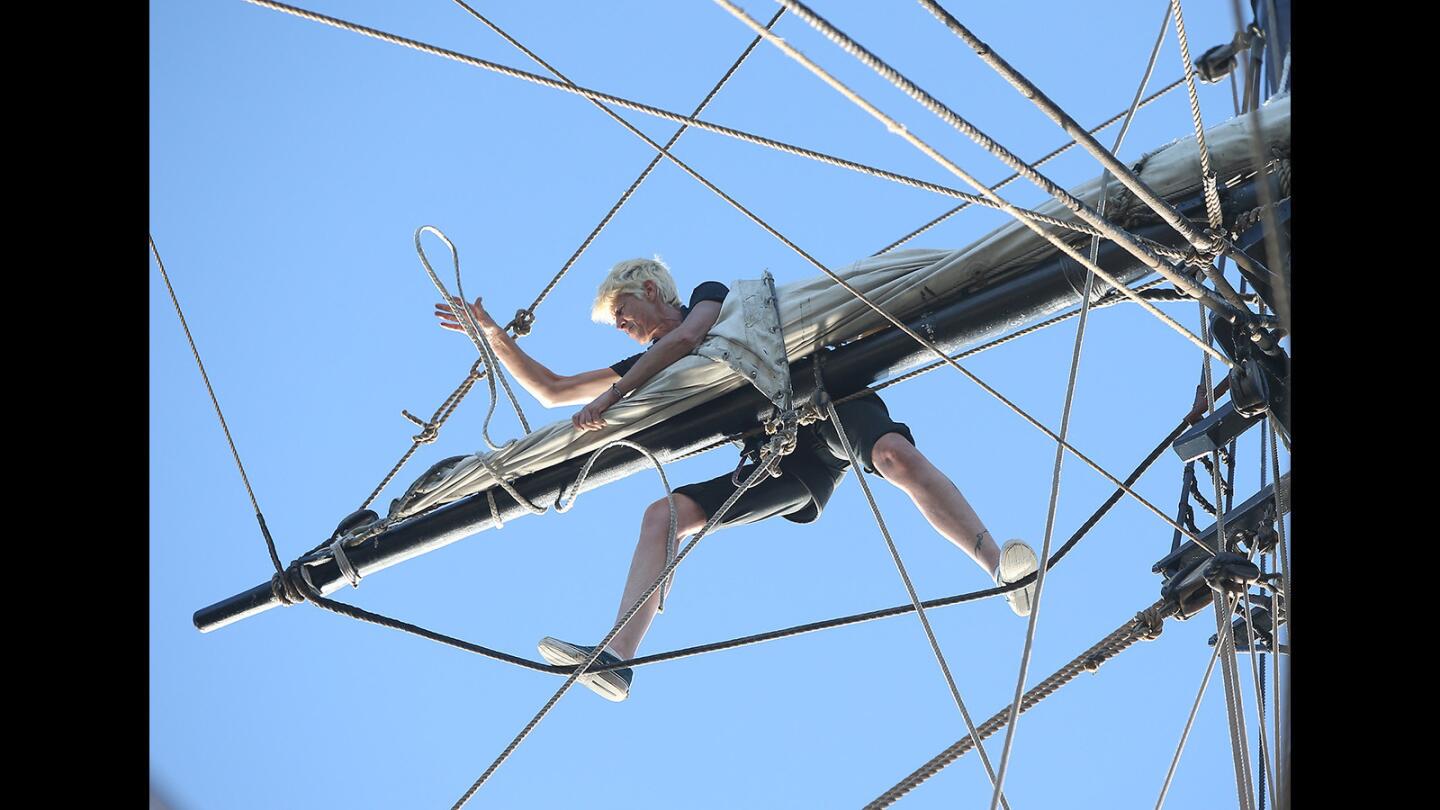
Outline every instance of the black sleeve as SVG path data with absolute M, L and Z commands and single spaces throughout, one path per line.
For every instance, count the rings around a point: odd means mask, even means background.
M 728 294 L 728 288 L 722 283 L 711 281 L 707 281 L 695 288 L 691 296 L 687 311 L 703 301 L 714 301 L 721 304 Z M 644 356 L 643 352 L 626 358 L 610 366 L 612 370 L 622 377 Z
M 707 281 L 696 287 L 692 293 L 688 306 L 692 309 L 700 302 L 707 301 L 723 302 L 728 293 L 728 288 L 722 283 L 711 281 Z
M 644 356 L 644 351 L 626 358 L 610 366 L 610 368 L 622 377 Z

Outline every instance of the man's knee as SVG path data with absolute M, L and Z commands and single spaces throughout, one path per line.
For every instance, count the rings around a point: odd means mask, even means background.
M 677 534 L 688 534 L 703 524 L 706 519 L 703 511 L 695 500 L 683 494 L 676 493 L 673 495 L 676 515 Z M 643 518 L 644 524 L 662 530 L 668 526 L 671 512 L 668 498 L 662 498 L 647 506 Z
M 899 481 L 911 477 L 924 460 L 915 446 L 900 432 L 891 432 L 882 436 L 873 446 L 871 452 L 871 463 L 875 470 L 888 479 Z

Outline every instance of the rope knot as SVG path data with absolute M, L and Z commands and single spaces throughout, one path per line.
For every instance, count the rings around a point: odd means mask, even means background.
M 402 416 L 417 426 L 422 428 L 421 432 L 412 437 L 412 441 L 416 444 L 426 444 L 433 443 L 438 436 L 439 425 L 433 422 L 427 422 L 412 414 L 408 410 L 402 409 Z
M 518 337 L 522 337 L 530 334 L 535 318 L 533 311 L 525 309 L 518 309 L 512 322 L 514 334 Z
M 765 434 L 772 437 L 759 448 L 759 460 L 762 464 L 772 457 L 782 457 L 790 454 L 797 448 L 797 435 L 800 418 L 799 411 L 792 409 L 764 421 Z M 778 464 L 769 468 L 769 475 L 779 478 L 783 473 Z
M 306 598 L 303 592 L 296 584 L 297 569 L 299 565 L 298 561 L 291 564 L 285 571 L 283 575 L 278 572 L 271 577 L 270 588 L 272 596 L 286 607 L 304 602 Z
M 1137 630 L 1138 638 L 1148 641 L 1158 638 L 1163 633 L 1164 617 L 1158 608 L 1153 606 L 1137 613 L 1135 620 L 1138 625 Z

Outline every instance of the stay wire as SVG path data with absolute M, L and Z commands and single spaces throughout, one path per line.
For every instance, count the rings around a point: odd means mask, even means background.
M 607 646 L 650 598 L 663 584 L 678 565 L 709 532 L 747 489 L 769 473 L 771 467 L 778 463 L 782 456 L 776 454 L 762 461 L 721 506 L 705 525 L 666 566 L 660 574 L 595 647 L 585 663 L 576 668 L 557 691 L 542 707 L 453 806 L 452 810 L 463 807 L 513 753 L 577 680 L 591 668 Z
M 1218 659 L 1221 647 L 1216 644 L 1208 663 L 1189 714 L 1182 730 L 1178 744 L 1161 787 L 1155 810 L 1162 810 L 1164 802 L 1175 775 L 1190 732 L 1206 691 L 1215 664 Z
M 158 251 L 153 235 L 148 235 L 150 250 L 155 259 L 203 380 L 255 513 L 270 557 L 277 573 L 283 573 L 284 568 L 247 475 L 210 380 L 204 366 L 175 291 Z
M 535 312 L 624 205 L 646 179 L 662 157 L 658 153 L 621 196 L 526 309 L 519 311 L 514 319 L 504 327 L 521 337 L 529 332 Z M 442 404 L 428 422 L 420 423 L 423 431 L 413 439 L 410 447 L 358 508 L 366 509 L 408 462 L 421 445 L 434 441 L 441 427 L 477 382 L 489 373 L 481 370 L 481 360 L 477 359 L 464 379 Z M 692 113 L 692 118 L 703 110 L 740 67 L 760 41 L 757 36 Z M 543 65 L 542 61 L 517 41 L 461 0 L 455 1 L 498 34 Z M 688 127 L 686 123 L 673 135 L 667 146 L 673 145 Z M 772 26 L 784 12 L 782 8 L 771 21 Z
M 948 358 L 943 351 L 872 302 L 842 278 L 815 259 L 743 206 L 625 120 L 617 116 L 616 120 L 654 149 L 661 152 L 678 167 L 708 188 L 839 284 L 843 288 L 970 379 L 1036 428 L 1054 440 L 1058 439 L 1057 435 L 975 375 Z M 249 2 L 385 40 L 399 43 L 468 63 L 482 61 L 387 34 L 323 15 L 268 0 L 246 0 Z M 1193 539 L 1193 535 L 1132 489 L 1125 492 L 1166 523 Z M 1069 444 L 1065 447 L 1083 462 L 1113 483 L 1120 483 L 1119 479 Z M 1159 311 L 1141 299 L 1133 299 L 1154 313 Z M 762 31 L 759 23 L 745 16 L 746 23 Z M 1101 271 L 1101 275 L 1113 283 L 1114 279 Z M 1197 339 L 1181 328 L 1192 341 Z M 689 119 L 692 124 L 699 125 L 698 119 Z M 1229 361 L 1221 355 L 1222 362 Z
M 1248 312 L 1239 313 L 1215 294 L 1160 260 L 1156 254 L 1138 243 L 1125 231 L 1097 216 L 1088 206 L 1054 183 L 943 104 L 797 0 L 777 0 L 857 59 L 879 74 L 954 128 L 971 139 L 1053 197 L 1077 217 L 1195 298 L 1230 318 L 1248 316 Z M 1116 280 L 1058 237 L 1016 213 L 1014 206 L 988 191 L 980 181 L 913 134 L 904 126 L 856 93 L 784 40 L 767 34 L 767 40 L 884 125 L 892 132 L 1002 206 L 1005 211 L 1074 260 L 1096 273 L 1114 286 L 1120 287 Z M 1189 331 L 1148 304 L 1141 305 L 1198 346 L 1203 346 Z M 759 25 L 729 0 L 715 0 L 753 30 Z M 1222 353 L 1214 352 L 1220 362 L 1229 363 Z
M 1133 170 L 1115 157 L 1114 150 L 1107 150 L 1079 126 L 1077 122 L 1037 86 L 1009 64 L 988 44 L 982 41 L 934 0 L 919 0 L 920 4 L 973 50 L 980 58 L 1048 117 L 1074 138 L 1120 183 L 1200 251 L 1209 252 L 1215 250 L 1221 223 L 1212 217 L 1210 234 L 1199 233 L 1182 214 L 1145 184 Z M 927 106 L 943 106 L 907 81 L 905 91 Z M 994 154 L 1007 162 L 1020 162 L 1014 155 L 991 149 Z M 986 138 L 976 130 L 980 137 L 967 131 L 967 135 L 988 149 Z M 1153 53 L 1159 53 L 1159 39 Z M 1100 227 L 1101 217 L 1094 224 Z M 896 77 L 903 79 L 896 71 Z
M 658 152 L 577 248 L 527 309 L 532 316 L 534 311 L 548 296 L 651 173 L 665 156 Z M 576 86 L 570 79 L 463 0 L 454 0 L 459 6 L 527 56 L 566 84 Z M 690 114 L 689 118 L 695 118 L 703 111 L 758 46 L 762 38 L 756 36 Z M 690 127 L 689 121 L 681 125 L 665 144 L 666 149 L 671 148 Z M 772 29 L 786 11 L 782 7 L 765 26 Z M 603 110 L 605 106 L 593 98 L 588 99 Z
M 1012 704 L 1012 713 L 1007 722 L 1007 729 L 1002 749 L 1000 772 L 990 806 L 994 810 L 1005 777 L 1018 723 L 1018 711 L 1033 648 L 1046 572 L 1042 569 L 1038 574 Z M 1091 305 L 1095 274 L 1087 273 L 1084 287 L 1065 396 L 1062 410 L 1061 437 L 1067 436 L 1089 310 Z M 1153 46 L 1127 115 L 1109 153 L 1117 152 L 1122 145 L 1153 71 L 1163 39 L 1165 22 L 1162 18 L 1161 33 Z M 1041 554 L 1042 559 L 1048 558 L 1057 511 L 1064 453 L 1057 444 Z M 1097 212 L 1102 219 L 1105 215 L 1108 201 L 1109 173 L 1102 172 L 1098 195 Z M 1091 263 L 1098 262 L 1099 240 L 1097 236 L 1091 240 L 1089 256 Z
M 611 117 L 637 137 L 669 159 L 672 163 L 785 245 L 852 295 L 968 378 L 1019 416 L 1053 440 L 1060 439 L 1056 434 L 980 378 L 951 359 L 937 346 L 873 302 L 860 291 L 717 186 L 623 118 L 612 113 Z M 1137 493 L 1126 487 L 1126 492 L 1168 525 L 1180 529 L 1193 540 L 1193 535 L 1175 522 L 1167 515 Z M 1068 443 L 1061 443 L 1077 458 L 1112 482 L 1124 486 L 1119 479 Z M 767 39 L 774 35 L 746 15 L 744 20 Z M 294 8 L 264 0 L 247 0 L 256 4 L 282 6 L 285 11 Z M 316 16 L 327 22 L 333 19 L 306 12 L 304 16 Z M 1140 299 L 1134 299 L 1153 310 L 1153 306 Z M 1117 284 L 1121 293 L 1128 293 L 1129 289 Z M 1100 270 L 1102 276 L 1114 283 L 1114 279 Z M 1221 354 L 1222 363 L 1229 361 Z
M 970 206 L 969 201 L 952 208 L 913 231 L 875 252 L 872 256 L 882 255 L 902 245 L 952 217 Z M 1079 144 L 1072 140 L 1029 164 L 1038 168 Z M 1184 83 L 1183 77 L 1172 82 L 1141 101 L 1137 109 L 1145 107 Z M 1127 111 L 1122 111 L 1089 130 L 1090 134 L 1095 134 L 1118 122 L 1127 115 Z M 990 192 L 996 192 L 1021 177 L 1019 171 L 1013 173 L 989 188 Z
M 1252 791 L 1243 719 L 1243 706 L 1238 673 L 1235 663 L 1235 651 L 1231 629 L 1231 617 L 1233 610 L 1227 597 L 1217 591 L 1212 593 L 1217 629 L 1217 646 L 1222 648 L 1221 669 L 1225 690 L 1227 717 L 1230 733 L 1230 743 L 1240 810 L 1249 810 Z M 1230 552 L 1230 542 L 1226 535 L 1223 506 L 1224 502 L 1218 454 L 1212 450 L 1212 464 L 1209 468 L 1215 491 L 1217 546 L 1220 552 Z M 1208 356 L 1202 356 L 1202 386 L 1208 395 L 1211 391 L 1211 370 Z M 1200 330 L 1207 343 L 1212 341 L 1208 325 L 1209 319 L 1204 308 L 1200 307 Z M 1216 411 L 1215 399 L 1211 394 L 1207 399 L 1208 410 L 1213 415 Z
M 894 562 L 954 701 L 961 715 L 968 733 L 978 739 L 978 731 L 961 695 L 919 598 L 868 484 L 861 461 L 857 457 L 851 445 L 834 403 L 826 398 L 827 413 L 859 483 Z M 988 776 L 1006 810 L 1010 809 L 1001 790 L 1001 781 L 982 745 L 978 747 L 978 752 Z M 817 396 L 821 396 L 819 367 L 817 363 L 816 368 Z
M 991 201 L 976 195 L 841 158 L 620 97 L 552 79 L 351 22 L 272 0 L 245 0 L 252 4 L 454 61 L 546 87 L 582 96 L 593 101 L 602 101 L 676 123 L 684 124 L 728 137 L 911 187 L 989 207 L 997 207 Z M 1085 224 L 1066 221 L 1025 209 L 1016 209 L 1015 215 L 1090 236 L 1090 230 Z

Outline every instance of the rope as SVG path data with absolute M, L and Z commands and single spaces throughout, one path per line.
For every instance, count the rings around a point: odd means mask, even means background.
M 1182 731 L 1180 739 L 1160 791 L 1155 810 L 1162 810 L 1164 801 L 1167 795 L 1190 732 L 1207 688 L 1215 664 L 1220 652 L 1220 647 L 1217 643 L 1207 666 L 1199 688 Z
M 912 603 L 759 633 L 636 658 L 607 665 L 594 666 L 587 672 L 596 673 L 621 668 L 645 666 L 730 649 L 907 614 L 916 609 Z M 342 603 L 324 600 L 315 603 L 335 612 L 381 626 L 406 632 L 470 652 L 535 671 L 568 675 L 569 667 L 551 665 L 515 656 L 428 630 Z M 1120 500 L 1125 490 L 1117 488 L 1057 551 L 1047 562 L 1048 567 L 1055 567 Z M 1010 584 L 921 602 L 925 609 L 937 609 L 993 597 L 1027 586 L 1035 576 L 1031 575 Z M 1199 417 L 1190 414 L 1161 440 L 1127 477 L 1126 484 L 1133 485 L 1180 435 Z M 304 600 L 303 596 L 289 580 L 277 575 L 272 581 L 272 592 L 287 605 Z
M 1230 619 L 1233 609 L 1229 600 L 1217 591 L 1212 593 L 1217 627 L 1217 646 L 1222 648 L 1221 670 L 1225 688 L 1227 717 L 1231 738 L 1231 752 L 1236 774 L 1236 787 L 1241 810 L 1250 810 L 1251 780 L 1248 764 L 1238 673 L 1235 668 L 1235 653 Z M 1213 465 L 1206 465 L 1214 485 L 1216 510 L 1217 548 L 1222 552 L 1230 551 L 1230 541 L 1226 536 L 1223 510 L 1218 509 L 1224 498 L 1220 473 L 1218 452 L 1213 452 Z M 1215 413 L 1216 405 L 1211 386 L 1211 371 L 1208 357 L 1202 357 L 1202 385 L 1207 395 L 1208 412 Z M 1208 343 L 1212 340 L 1205 311 L 1200 307 L 1200 332 Z
M 1012 712 L 1007 722 L 1008 728 L 1003 745 L 999 778 L 990 805 L 993 810 L 1000 796 L 1018 722 L 1018 705 L 1023 691 L 1038 621 L 1045 571 L 1040 571 L 1036 583 L 1012 706 Z M 1087 272 L 1084 290 L 1080 295 L 1082 301 L 1062 413 L 1061 437 L 1067 436 L 1080 359 L 1092 296 L 1095 275 Z M 1119 151 L 1154 67 L 1163 38 L 1166 20 L 1162 20 L 1160 35 L 1154 45 L 1128 113 L 1110 151 Z M 1058 503 L 1062 466 L 1064 454 L 1057 445 L 1041 557 L 1048 558 Z M 1102 219 L 1106 214 L 1108 174 L 1102 173 L 1099 195 L 1098 212 Z M 1098 260 L 1099 237 L 1091 240 L 1089 259 L 1093 263 Z
M 834 404 L 825 394 L 820 377 L 820 368 L 818 362 L 814 364 L 816 380 L 816 398 L 825 397 L 826 409 L 830 420 L 859 482 L 926 635 L 934 655 L 968 732 L 973 736 L 978 733 L 973 720 L 962 698 L 915 589 L 865 478 L 862 464 L 855 454 Z M 1000 790 L 1003 776 L 1003 759 L 999 776 L 996 772 L 982 746 L 979 753 L 989 778 L 1001 800 L 1005 800 Z
M 989 385 L 951 359 L 938 347 L 871 301 L 862 293 L 751 211 L 623 118 L 614 115 L 615 120 L 654 149 L 662 153 L 675 165 L 788 247 L 847 291 L 929 350 L 942 360 L 955 368 L 1032 425 L 1054 440 L 1059 438 L 1056 434 Z M 1120 480 L 1069 444 L 1064 444 L 1067 450 L 1113 483 L 1123 485 Z M 1181 528 L 1164 513 L 1128 487 L 1125 492 L 1173 527 Z M 745 21 L 768 39 L 773 35 L 747 16 Z M 248 0 L 259 4 L 271 5 L 270 0 Z M 1114 279 L 1100 271 L 1101 276 L 1115 283 Z M 1143 305 L 1153 309 L 1152 305 L 1142 301 Z M 1221 355 L 1222 362 L 1230 362 Z M 1185 531 L 1187 536 L 1194 537 L 1190 532 Z M 1207 345 L 1206 350 L 1215 351 Z M 1116 283 L 1122 290 L 1127 289 Z
M 1194 66 L 1191 60 L 1181 6 L 1179 0 L 1169 0 L 1174 15 L 1177 35 L 1185 72 L 1185 77 L 1193 123 L 1195 127 L 1207 213 L 1211 228 L 1217 231 L 1221 228 L 1222 218 L 1216 185 L 1216 178 L 1211 166 L 1209 150 L 1204 135 L 1204 128 L 1194 78 Z
M 432 442 L 438 437 L 439 431 L 476 382 L 488 373 L 479 369 L 481 361 L 477 358 L 466 377 L 446 399 L 431 418 L 422 425 L 422 433 L 412 438 L 412 444 L 365 500 L 359 508 L 363 509 L 367 508 L 408 462 L 421 445 Z
M 958 36 L 987 64 L 1046 115 L 1080 143 L 1104 168 L 1188 241 L 1202 251 L 1214 251 L 1215 237 L 1200 233 L 1172 206 L 1153 191 L 1127 166 L 1116 158 L 1113 149 L 1107 150 L 1078 124 L 1075 120 L 1033 83 L 1017 71 L 987 44 L 983 42 L 934 0 L 919 0 L 920 4 Z M 1217 196 L 1211 226 L 1217 233 L 1221 229 Z M 1151 58 L 1151 68 L 1147 68 L 1147 79 L 1162 40 L 1158 37 Z M 1207 204 L 1214 192 L 1213 178 L 1207 189 Z M 917 100 L 926 103 L 921 97 L 912 93 Z M 1001 152 L 990 149 L 998 157 Z M 1011 155 L 1011 159 L 1018 163 L 1019 159 Z M 1193 71 L 1186 56 L 1188 68 Z M 976 139 L 983 147 L 984 141 Z M 938 106 L 939 102 L 929 99 Z
M 159 254 L 153 235 L 148 235 L 150 250 L 160 271 L 209 395 L 255 513 L 272 562 L 278 575 L 284 569 L 248 478 L 225 419 L 202 361 L 177 296 Z
M 610 94 L 544 77 L 326 15 L 271 0 L 245 0 L 252 4 L 347 31 L 445 58 L 464 64 L 610 104 L 768 148 L 919 189 L 969 201 L 974 204 L 995 207 L 989 201 L 965 192 L 728 127 Z M 1074 230 L 1083 226 L 1044 216 L 1033 211 L 1021 210 L 1019 215 L 1032 217 L 1041 222 Z
M 1151 640 L 1160 634 L 1164 619 L 1173 614 L 1175 606 L 1167 606 L 1162 599 L 1141 612 L 1025 693 L 1016 714 L 1027 711 L 1084 672 L 1094 672 L 1104 663 L 1140 640 Z M 940 753 L 865 806 L 867 810 L 887 807 L 956 760 L 975 745 L 976 737 L 966 736 Z M 1007 706 L 979 726 L 979 740 L 989 737 L 1006 725 L 1012 709 Z
M 488 430 L 497 402 L 495 382 L 497 377 L 513 407 L 525 433 L 531 433 L 530 426 L 505 376 L 499 372 L 501 366 L 488 339 L 480 329 L 471 311 L 463 289 L 457 247 L 435 226 L 425 225 L 416 230 L 414 241 L 417 254 L 427 274 L 444 300 L 452 303 L 452 310 L 458 310 L 456 319 L 475 346 L 490 373 L 485 376 L 491 397 L 482 428 L 482 435 L 488 447 L 493 450 L 502 449 L 490 437 Z M 450 251 L 455 272 L 458 297 L 451 296 L 429 262 L 420 237 L 427 231 L 438 237 Z
M 533 322 L 533 312 L 548 296 L 659 163 L 664 155 L 657 153 L 593 229 L 526 310 L 521 310 Z M 568 85 L 575 86 L 574 82 L 462 0 L 454 0 L 458 5 L 531 59 Z M 692 120 L 703 111 L 759 44 L 760 38 L 756 36 L 688 117 Z M 668 151 L 689 128 L 690 124 L 687 120 L 664 145 Z M 784 14 L 784 9 L 780 9 L 765 27 L 772 28 Z M 591 102 L 605 111 L 605 106 L 591 97 Z M 529 323 L 525 323 L 525 333 L 529 332 Z M 517 319 L 521 317 L 517 311 Z
M 936 346 L 880 308 L 849 284 L 743 206 L 636 128 L 617 116 L 617 121 L 653 148 L 661 152 L 677 166 L 729 203 L 739 211 L 785 244 L 848 291 L 939 357 L 954 367 L 1035 427 L 1048 435 L 1052 440 L 1059 438 L 1051 431 L 979 378 L 950 359 Z M 472 59 L 462 55 L 396 37 L 339 20 L 266 0 L 247 0 L 253 3 L 329 24 L 348 30 L 353 30 L 388 41 L 397 41 L 401 44 L 411 44 L 425 50 L 462 61 Z M 1182 530 L 1188 536 L 1194 536 L 1173 521 L 1167 515 L 1137 493 L 1127 489 L 1127 493 L 1169 525 Z M 1120 483 L 1118 479 L 1081 452 L 1067 444 L 1066 449 L 1113 483 Z M 746 15 L 745 20 L 768 38 L 769 33 Z M 1100 275 L 1114 283 L 1114 279 L 1110 277 L 1101 270 Z M 1142 305 L 1156 312 L 1153 306 L 1141 300 Z M 1228 363 L 1228 359 L 1220 355 L 1221 360 Z M 1064 250 L 1073 254 L 1067 245 Z M 544 79 L 541 83 L 553 83 Z M 1209 347 L 1203 347 L 1209 351 L 1215 351 Z M 691 119 L 698 126 L 698 120 Z M 1191 334 L 1189 339 L 1196 340 Z M 1180 327 L 1182 332 L 1189 332 Z
M 662 156 L 657 155 L 622 195 L 527 308 L 518 310 L 510 323 L 505 327 L 521 338 L 530 333 L 535 319 L 534 313 L 648 176 Z M 484 375 L 477 360 L 466 377 L 437 410 L 430 420 L 422 424 L 423 431 L 361 505 L 361 509 L 367 508 L 408 462 L 421 444 L 433 442 L 442 426 L 478 380 Z M 746 59 L 760 41 L 756 37 L 690 116 L 697 116 L 707 105 Z M 540 63 L 546 64 L 501 29 L 461 0 L 455 1 L 494 31 Z M 672 146 L 690 125 L 684 124 L 671 138 L 666 147 Z M 783 13 L 783 8 L 768 25 L 773 25 Z M 503 526 L 496 513 L 496 527 Z M 493 514 L 493 495 L 486 495 L 491 501 Z
M 924 233 L 969 206 L 968 202 L 950 209 L 924 225 L 872 254 L 877 256 L 888 252 Z M 1077 145 L 1076 141 L 1072 140 L 1030 164 L 1036 167 L 1041 166 Z M 1183 83 L 1183 76 L 1141 101 L 1137 108 L 1143 108 Z M 1123 111 L 1088 131 L 1092 134 L 1102 131 L 1123 118 L 1127 113 Z M 1016 171 L 988 189 L 994 193 L 1020 177 Z
M 576 681 L 590 668 L 612 640 L 666 580 L 670 574 L 698 543 L 718 522 L 748 488 L 769 474 L 770 467 L 778 463 L 781 457 L 778 453 L 761 462 L 682 550 L 666 566 L 658 577 L 616 623 L 602 641 L 597 644 L 586 662 L 575 669 L 561 686 L 454 805 L 452 810 L 462 807 L 509 757 Z
M 950 356 L 954 360 L 962 360 L 1075 317 L 1080 313 L 1080 307 L 1064 313 L 966 351 Z M 862 396 L 911 380 L 947 365 L 944 361 L 937 361 L 874 386 L 860 390 L 837 401 L 841 404 Z M 1107 307 L 1128 299 L 1120 295 L 1108 292 L 1094 303 L 1093 307 Z M 1167 281 L 1161 277 L 1131 289 L 1137 292 L 1149 292 L 1166 295 L 1172 291 L 1157 291 L 1149 289 Z M 1174 290 L 1175 300 L 1194 300 Z M 1171 300 L 1157 295 L 1156 300 Z
M 927 348 L 961 372 L 1035 427 L 1054 439 L 1059 439 L 1055 434 L 979 378 L 950 359 L 936 346 L 880 308 L 849 284 L 743 206 L 647 136 L 624 119 L 616 117 L 617 121 L 656 150 L 662 152 L 669 160 L 796 252 L 859 299 Z M 267 0 L 247 0 L 253 3 L 375 37 L 387 41 L 393 41 L 460 61 L 479 63 L 483 61 L 397 37 L 333 18 Z M 1067 444 L 1065 448 L 1113 483 L 1120 483 L 1118 479 L 1081 452 Z M 1137 493 L 1127 489 L 1127 493 L 1172 527 L 1181 528 L 1165 514 Z M 751 24 L 768 37 L 769 32 L 760 27 L 755 21 L 745 16 L 747 24 Z M 556 84 L 550 80 L 534 77 L 542 83 Z M 1142 305 L 1156 312 L 1151 304 L 1141 301 Z M 1100 270 L 1101 275 L 1114 283 L 1114 279 Z M 615 100 L 602 94 L 594 94 L 608 100 Z M 686 119 L 696 125 L 700 124 L 697 119 Z M 509 68 L 500 72 L 519 73 Z M 1222 362 L 1229 361 L 1221 355 Z M 1014 212 L 1007 202 L 1006 207 Z M 1066 245 L 1065 250 L 1073 253 Z
M 1197 298 L 1209 302 L 1223 313 L 1229 309 L 1209 291 L 1175 271 L 1116 227 L 1099 219 L 1081 202 L 1043 177 L 888 66 L 816 15 L 797 0 L 778 0 L 867 64 L 995 154 L 1009 156 L 1005 162 L 1048 191 L 1080 217 L 1132 253 L 1148 266 Z M 1056 235 L 1042 229 L 1020 214 L 1013 206 L 985 188 L 981 182 L 910 132 L 902 125 L 851 90 L 783 40 L 765 32 L 767 40 L 885 125 L 891 131 L 998 203 L 1001 208 L 1074 260 L 1118 288 L 1124 288 L 1112 275 L 1088 260 Z M 1189 331 L 1149 303 L 1137 297 L 1135 301 L 1190 341 L 1228 365 L 1229 358 L 1202 343 Z M 759 24 L 728 0 L 715 0 L 734 16 L 758 32 Z

